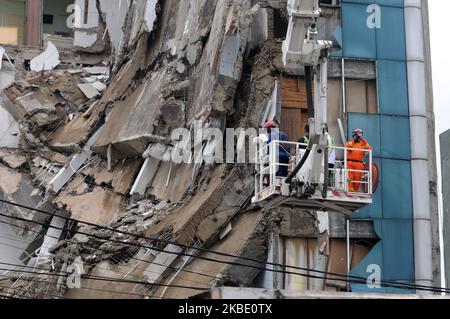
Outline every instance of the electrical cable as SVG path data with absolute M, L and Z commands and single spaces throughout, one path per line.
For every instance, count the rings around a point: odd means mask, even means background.
M 323 277 L 315 276 L 311 275 L 307 275 L 289 271 L 277 270 L 254 266 L 233 262 L 224 261 L 220 261 L 215 259 L 198 256 L 182 253 L 173 253 L 171 254 L 189 256 L 217 263 L 222 263 L 256 269 L 286 274 L 298 275 L 311 278 L 320 279 L 326 279 Z M 417 285 L 408 284 L 393 282 L 389 282 L 383 281 L 380 286 L 395 288 L 412 290 L 413 289 L 418 290 L 440 292 L 445 292 L 442 290 L 437 291 L 435 287 L 420 287 Z M 139 244 L 131 243 L 127 243 L 120 241 L 109 239 L 105 239 L 98 236 L 82 232 L 77 232 L 77 233 L 96 238 L 101 240 L 113 242 L 145 248 L 148 248 L 156 250 L 163 251 L 162 249 L 157 249 L 156 247 L 152 247 Z M 350 283 L 367 284 L 367 278 L 360 277 L 355 280 L 349 280 L 330 278 L 326 278 L 327 280 L 332 281 L 340 281 Z M 40 224 L 38 222 L 16 217 L 13 218 L 16 219 L 28 222 Z M 301 270 L 311 272 L 320 272 L 313 269 L 301 268 Z M 291 268 L 295 269 L 301 267 L 288 266 L 284 266 L 287 268 Z M 351 278 L 352 277 L 339 274 L 337 275 L 341 277 Z M 328 275 L 335 275 L 335 274 L 324 272 L 322 272 Z M 0 216 L 10 217 L 3 214 L 0 214 Z M 63 229 L 55 227 L 51 226 L 52 228 Z M 258 263 L 262 263 L 260 260 Z
M 38 294 L 40 294 L 44 296 L 61 299 L 70 299 L 72 298 L 68 298 L 52 294 L 42 292 L 38 292 Z M 30 293 L 30 291 L 26 289 L 22 288 L 18 288 L 10 287 L 0 286 L 0 288 L 11 290 L 21 291 L 25 293 Z M 23 297 L 25 297 L 24 295 Z
M 310 278 L 321 279 L 325 279 L 331 281 L 337 281 L 360 284 L 367 284 L 367 278 L 359 277 L 355 280 L 348 280 L 333 278 L 326 278 L 317 276 L 309 275 L 288 271 L 278 270 L 259 267 L 234 262 L 222 261 L 204 257 L 180 253 L 174 253 L 172 254 L 189 256 L 217 263 L 226 264 L 251 268 L 260 270 L 301 276 Z M 450 292 L 450 290 L 444 290 L 444 288 L 429 287 L 410 284 L 403 283 L 382 281 L 378 283 L 383 287 L 387 287 L 411 290 L 419 290 L 437 292 Z M 110 239 L 105 239 L 98 236 L 82 232 L 76 232 L 80 234 L 97 238 L 101 240 L 113 242 L 145 248 L 157 250 L 156 248 L 134 243 L 127 243 Z M 3 216 L 28 222 L 40 224 L 37 222 L 21 218 L 8 216 L 0 213 L 0 216 Z M 315 270 L 306 268 L 302 268 L 300 270 L 311 272 L 320 272 Z M 295 269 L 301 268 L 294 266 L 283 265 L 283 267 Z M 321 272 L 327 275 L 336 275 L 328 272 Z M 353 277 L 339 274 L 338 276 L 351 278 Z M 56 227 L 51 226 L 52 228 L 61 229 Z M 264 262 L 258 261 L 259 264 Z M 169 252 L 163 251 L 169 253 Z
M 111 293 L 118 294 L 134 296 L 141 297 L 147 297 L 146 295 L 133 293 L 126 292 L 113 290 L 92 288 L 85 287 L 81 287 L 77 289 L 85 290 L 89 290 L 94 291 Z M 49 284 L 54 285 L 57 283 L 50 281 L 40 280 L 33 278 L 20 278 L 23 280 L 27 281 L 40 283 L 45 284 Z M 5 275 L 1 276 L 0 275 L 0 279 L 3 277 L 7 279 L 13 279 L 13 277 L 9 277 Z M 9 287 L 8 287 L 4 287 L 2 288 L 9 289 Z M 18 266 L 22 267 L 19 265 L 18 265 Z
M 23 205 L 3 200 L 0 199 L 0 202 L 37 212 L 52 216 L 60 217 L 69 221 L 109 231 L 116 233 L 130 236 L 139 239 L 143 239 L 151 241 L 155 241 L 169 245 L 174 245 L 186 249 L 193 249 L 204 252 L 215 254 L 220 256 L 241 259 L 247 261 L 266 264 L 271 266 L 284 267 L 305 271 L 309 271 L 321 274 L 330 275 L 347 278 L 348 276 L 340 274 L 308 269 L 308 268 L 286 265 L 258 260 L 253 258 L 240 256 L 211 250 L 203 248 L 180 244 L 176 242 L 155 237 L 147 237 L 110 228 L 105 226 L 78 220 L 64 216 L 53 214 L 48 212 Z M 143 248 L 149 248 L 157 251 L 175 255 L 180 255 L 188 257 L 200 258 L 206 261 L 211 261 L 211 258 L 208 259 L 201 256 L 196 256 L 191 254 L 170 252 L 156 247 L 140 245 L 136 244 L 131 245 L 139 246 Z M 77 233 L 102 240 L 130 245 L 130 243 L 127 243 L 110 239 L 108 240 L 95 235 L 78 231 Z M 23 221 L 39 224 L 45 226 L 48 224 L 37 223 L 37 222 L 24 219 Z M 368 278 L 358 277 L 354 277 L 354 278 L 366 280 Z M 48 226 L 51 228 L 60 230 L 62 229 L 52 226 Z M 0 216 L 11 217 L 6 215 L 0 214 Z M 219 261 L 215 260 L 213 261 L 217 262 Z
M 174 285 L 156 284 L 151 284 L 147 282 L 138 281 L 121 279 L 117 279 L 109 277 L 96 276 L 80 275 L 80 278 L 85 279 L 89 279 L 95 281 L 111 282 L 120 283 L 136 284 L 141 285 L 148 286 L 155 285 L 153 286 L 167 287 L 184 289 L 197 290 L 208 291 L 211 289 L 208 287 L 196 287 L 188 286 Z M 43 275 L 57 277 L 67 277 L 66 275 L 48 272 L 40 272 L 21 270 L 14 270 L 14 272 L 26 274 Z M 10 269 L 6 269 L 0 268 L 0 271 L 10 271 Z M 74 274 L 69 274 L 72 275 Z
M 208 249 L 179 244 L 175 242 L 158 238 L 150 237 L 146 237 L 113 229 L 108 227 L 81 221 L 71 218 L 54 214 L 23 205 L 3 200 L 0 200 L 0 202 L 52 216 L 57 216 L 73 222 L 76 222 L 93 227 L 127 235 L 137 238 L 151 240 L 179 246 L 185 248 L 194 249 L 205 252 L 211 253 L 222 256 L 235 258 L 269 265 L 278 266 L 305 271 L 346 278 L 348 280 L 340 280 L 352 283 L 351 279 L 355 278 L 357 283 L 367 283 L 367 278 L 354 276 L 349 276 L 300 267 L 279 264 L 267 262 L 267 263 L 253 258 L 238 256 L 221 252 L 213 251 Z M 77 233 L 102 240 L 145 248 L 180 256 L 181 255 L 201 259 L 207 261 L 251 268 L 273 272 L 296 275 L 305 276 L 307 275 L 303 274 L 254 266 L 233 262 L 224 261 L 185 253 L 177 253 L 166 251 L 155 247 L 132 243 L 127 243 L 111 239 L 105 239 L 95 235 L 78 231 Z M 443 288 L 439 288 L 427 286 L 388 281 L 384 281 L 380 284 L 385 287 L 389 287 L 402 289 L 431 291 L 440 292 L 448 292 Z M 40 223 L 33 221 L 16 217 L 15 219 L 33 223 Z M 322 277 L 309 275 L 310 278 L 325 279 Z M 326 278 L 327 280 L 338 281 L 338 279 L 334 279 Z M 63 229 L 54 226 L 50 226 L 51 228 L 58 229 Z M 11 216 L 0 214 L 0 216 L 3 216 L 11 218 Z M 40 224 L 45 226 L 45 224 Z
M 166 267 L 173 270 L 179 271 L 181 269 L 174 266 L 168 266 L 158 263 L 154 261 L 149 261 L 141 259 L 134 257 L 130 257 L 130 259 L 134 260 L 148 264 L 153 264 L 159 266 Z M 94 248 L 81 243 L 76 242 L 68 240 L 64 240 L 68 243 L 92 250 L 97 250 L 102 251 L 106 253 L 112 253 L 100 248 Z M 184 272 L 198 275 L 216 280 L 218 279 L 217 276 L 214 276 L 203 273 L 182 269 L 180 271 Z M 11 226 L 19 228 L 38 234 L 43 235 L 38 232 L 30 230 L 24 227 L 3 221 L 0 220 L 0 223 L 6 224 Z M 203 283 L 203 282 L 186 279 L 179 277 L 185 281 L 189 281 L 197 283 Z M 59 240 L 60 239 L 50 235 L 44 235 L 46 236 L 55 239 Z M 161 275 L 161 273 L 157 273 L 152 271 L 149 272 Z M 22 248 L 16 247 L 12 247 L 18 249 L 23 250 Z M 122 274 L 127 274 L 126 272 Z M 102 269 L 100 266 L 99 269 Z M 106 239 L 103 240 L 107 241 Z

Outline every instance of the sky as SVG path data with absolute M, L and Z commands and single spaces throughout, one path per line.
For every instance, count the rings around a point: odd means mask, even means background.
M 433 74 L 434 103 L 436 123 L 436 135 L 438 158 L 438 179 L 439 189 L 441 189 L 441 173 L 440 158 L 439 135 L 444 132 L 450 129 L 450 83 L 449 79 L 450 73 L 450 56 L 448 49 L 450 46 L 447 42 L 448 34 L 448 23 L 450 8 L 450 1 L 446 0 L 429 0 L 429 15 L 430 25 L 431 47 Z M 443 233 L 442 214 L 443 210 L 442 205 L 442 196 L 440 196 L 441 239 L 441 248 L 444 245 L 442 237 Z M 444 272 L 442 272 L 442 278 L 443 286 L 445 286 L 445 281 Z M 444 270 L 444 261 L 442 255 L 441 266 Z
M 429 0 L 431 47 L 433 70 L 434 102 L 436 121 L 436 130 L 438 135 L 450 129 L 450 83 L 449 79 L 450 75 L 450 54 L 449 50 L 450 46 L 448 43 L 449 39 L 448 30 L 449 32 L 449 26 L 448 22 L 450 18 L 450 1 L 446 0 Z

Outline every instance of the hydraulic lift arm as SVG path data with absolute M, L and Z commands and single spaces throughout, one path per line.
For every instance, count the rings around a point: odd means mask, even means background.
M 373 203 L 372 170 L 372 154 L 370 150 L 366 152 L 370 160 L 368 169 L 355 171 L 348 168 L 348 148 L 331 145 L 331 138 L 328 131 L 327 109 L 328 87 L 328 68 L 329 52 L 332 46 L 332 41 L 319 40 L 317 24 L 320 13 L 319 0 L 288 0 L 287 9 L 289 20 L 287 35 L 282 47 L 283 61 L 286 72 L 297 75 L 305 75 L 308 105 L 309 129 L 310 139 L 305 151 L 305 145 L 297 142 L 275 141 L 268 143 L 256 143 L 256 155 L 255 194 L 252 199 L 253 203 L 265 202 L 266 207 L 287 206 L 294 206 L 311 209 L 331 209 L 349 214 Z M 290 157 L 289 164 L 278 159 L 279 150 L 287 145 L 296 151 Z M 362 186 L 358 192 L 348 190 L 350 182 L 358 183 Z M 282 166 L 289 166 L 290 174 L 287 178 L 279 173 Z M 337 150 L 343 154 L 343 158 L 338 159 L 334 156 L 329 156 L 329 152 L 336 154 Z M 350 175 L 358 174 L 362 176 L 361 180 L 351 180 Z M 329 157 L 333 163 L 330 168 Z
M 331 41 L 323 41 L 318 39 L 317 20 L 320 15 L 319 0 L 289 0 L 287 6 L 289 18 L 289 25 L 286 39 L 283 44 L 283 62 L 286 70 L 298 73 L 303 68 L 305 72 L 305 77 L 307 85 L 308 112 L 309 116 L 310 132 L 310 144 L 304 157 L 286 180 L 289 185 L 306 164 L 311 166 L 306 172 L 305 181 L 312 185 L 318 185 L 320 181 L 320 176 L 322 172 L 322 163 L 328 147 L 327 100 L 327 95 L 328 87 L 327 80 L 328 52 L 332 45 Z M 312 90 L 312 81 L 314 78 L 314 96 Z

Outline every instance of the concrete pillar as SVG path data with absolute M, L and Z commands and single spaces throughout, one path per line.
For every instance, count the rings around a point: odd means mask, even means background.
M 405 0 L 405 23 L 407 58 L 409 103 L 410 115 L 412 155 L 412 178 L 414 222 L 414 239 L 415 271 L 416 283 L 420 285 L 432 286 L 433 282 L 432 230 L 431 211 L 429 166 L 428 117 L 425 66 L 425 48 L 422 5 L 421 0 Z
M 42 27 L 42 20 L 43 4 L 42 0 L 26 0 L 25 17 L 26 24 L 25 29 L 25 45 L 36 47 L 41 45 Z

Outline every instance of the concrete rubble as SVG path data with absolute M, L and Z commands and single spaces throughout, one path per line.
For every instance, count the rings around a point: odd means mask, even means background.
M 36 72 L 53 70 L 61 62 L 59 59 L 59 54 L 58 50 L 52 42 L 48 42 L 46 50 L 41 54 L 30 61 L 30 66 L 31 70 Z
M 109 227 L 122 232 L 174 241 L 179 244 L 205 248 L 258 259 L 261 263 L 249 263 L 263 268 L 269 257 L 274 234 L 320 238 L 323 256 L 328 256 L 331 231 L 323 222 L 325 217 L 303 212 L 295 217 L 277 210 L 269 211 L 248 205 L 254 185 L 252 165 L 177 164 L 169 161 L 176 147 L 170 136 L 175 128 L 192 126 L 195 121 L 200 121 L 204 127 L 258 127 L 281 73 L 281 40 L 275 38 L 273 30 L 268 27 L 279 4 L 271 5 L 276 1 L 220 0 L 167 1 L 145 0 L 122 1 L 119 16 L 108 11 L 104 1 L 78 1 L 101 13 L 85 29 L 76 29 L 75 46 L 80 53 L 79 59 L 64 52 L 55 52 L 51 42 L 31 64 L 31 70 L 17 69 L 13 82 L 3 87 L 0 103 L 18 125 L 20 138 L 16 147 L 0 149 L 0 198 L 55 212 L 61 212 L 77 220 Z M 39 275 L 34 279 L 49 282 L 38 286 L 26 276 L 16 281 L 15 288 L 27 289 L 29 296 L 47 298 L 48 291 L 61 297 L 78 298 L 138 298 L 120 293 L 125 291 L 144 297 L 185 298 L 200 293 L 194 290 L 159 287 L 151 284 L 192 285 L 214 288 L 225 284 L 239 287 L 252 286 L 262 273 L 252 268 L 210 263 L 204 260 L 168 254 L 186 252 L 183 248 L 90 226 L 58 220 L 29 210 L 1 204 L 2 212 L 48 224 L 58 222 L 65 229 L 56 235 L 59 239 L 47 248 L 46 256 L 38 254 L 40 266 L 65 271 L 81 256 L 85 274 L 148 282 L 148 286 L 125 283 L 98 282 L 87 278 L 82 280 L 83 289 L 68 289 L 61 279 Z M 0 279 L 4 287 L 19 278 Z M 211 258 L 211 253 L 194 251 L 193 254 Z M 131 245 L 154 246 L 156 251 Z M 231 257 L 213 257 L 233 262 Z M 176 272 L 179 267 L 191 272 Z M 19 55 L 9 49 L 10 56 Z

